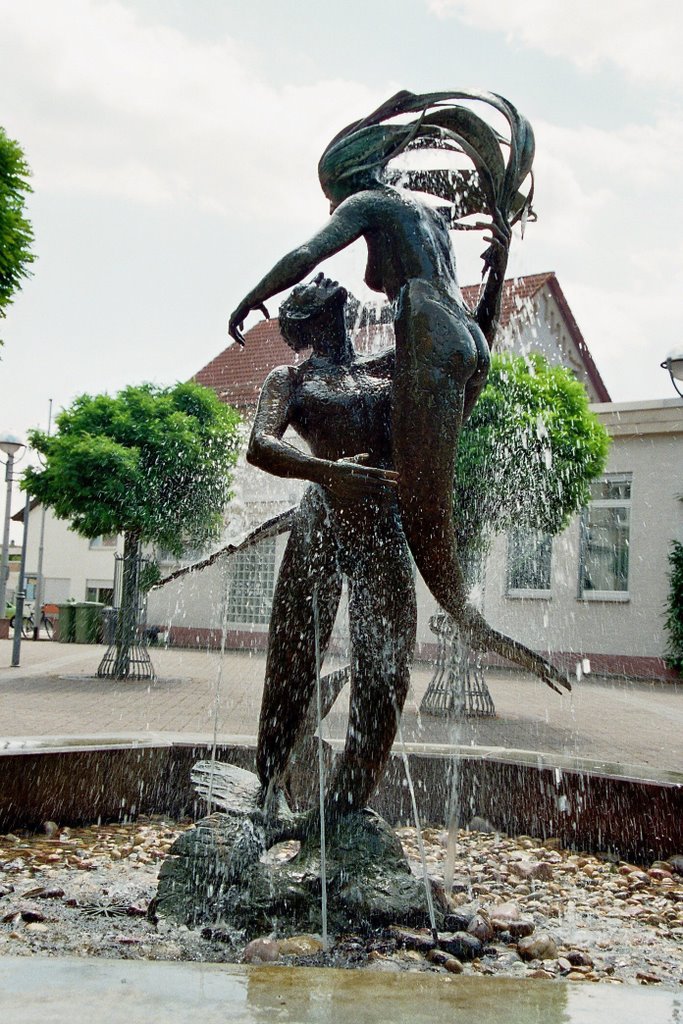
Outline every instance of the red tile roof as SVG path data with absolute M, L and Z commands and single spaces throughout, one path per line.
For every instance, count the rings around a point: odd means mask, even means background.
M 195 375 L 194 380 L 214 389 L 223 401 L 243 409 L 256 403 L 265 377 L 276 366 L 296 363 L 306 357 L 307 352 L 295 355 L 280 335 L 277 319 L 261 320 L 247 331 L 245 349 L 233 342 Z M 560 308 L 600 401 L 610 401 L 610 397 L 553 272 L 548 272 L 516 278 L 505 279 L 500 324 L 503 328 L 546 284 Z M 374 339 L 386 329 L 380 325 L 361 329 L 355 339 L 357 349 L 361 351 L 371 350 Z M 477 304 L 479 285 L 462 288 L 464 300 L 472 309 Z
M 238 407 L 250 406 L 257 401 L 265 377 L 276 366 L 295 363 L 308 353 L 303 353 L 298 358 L 280 335 L 277 319 L 261 320 L 245 333 L 246 344 L 244 348 L 235 343 L 231 344 L 195 375 L 193 379 L 199 383 L 214 389 L 221 400 Z
M 504 281 L 500 320 L 500 326 L 505 327 L 509 322 L 512 316 L 520 311 L 528 301 L 555 275 L 552 271 L 538 274 L 514 278 L 509 278 Z M 463 297 L 467 305 L 473 310 L 476 305 L 479 297 L 480 285 L 469 285 L 462 288 Z

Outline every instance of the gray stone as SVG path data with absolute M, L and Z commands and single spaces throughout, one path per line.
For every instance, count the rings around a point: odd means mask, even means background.
M 444 930 L 450 932 L 467 931 L 470 923 L 475 915 L 474 909 L 459 908 L 456 910 L 452 911 L 445 916 L 444 923 Z
M 675 855 L 670 857 L 667 862 L 671 871 L 679 875 L 683 875 L 683 855 Z
M 487 834 L 493 834 L 497 832 L 497 829 L 486 819 L 479 816 L 475 816 L 471 820 L 468 826 L 468 831 L 476 831 Z
M 481 955 L 483 950 L 483 945 L 476 937 L 465 932 L 458 932 L 452 933 L 442 932 L 438 934 L 438 947 L 452 954 L 462 961 L 469 961 Z
M 400 926 L 393 925 L 388 928 L 388 934 L 395 939 L 399 946 L 425 953 L 435 948 L 435 940 L 429 931 L 425 930 L 418 930 Z

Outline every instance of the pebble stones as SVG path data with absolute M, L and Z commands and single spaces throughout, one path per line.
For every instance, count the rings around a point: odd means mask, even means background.
M 272 939 L 263 933 L 258 941 L 274 942 L 279 962 L 360 967 L 380 971 L 431 971 L 565 981 L 574 984 L 602 983 L 679 986 L 683 934 L 683 856 L 641 865 L 564 850 L 557 839 L 514 838 L 487 831 L 461 831 L 458 836 L 457 885 L 450 894 L 437 946 L 429 930 L 381 928 L 373 935 L 336 935 L 329 952 L 322 952 L 320 938 L 305 931 L 286 939 Z M 245 936 L 223 924 L 201 930 L 160 921 L 155 926 L 143 915 L 157 885 L 157 872 L 173 841 L 191 824 L 141 819 L 132 824 L 50 829 L 35 835 L 0 835 L 0 955 L 67 955 L 140 959 L 236 962 L 246 955 Z M 440 885 L 448 835 L 437 828 L 423 830 L 430 874 Z M 555 957 L 523 959 L 518 950 L 524 939 L 537 941 L 545 934 L 556 944 Z M 397 829 L 418 885 L 422 875 L 415 829 Z M 493 937 L 480 940 L 481 919 L 490 921 Z M 295 850 L 277 851 L 287 861 Z

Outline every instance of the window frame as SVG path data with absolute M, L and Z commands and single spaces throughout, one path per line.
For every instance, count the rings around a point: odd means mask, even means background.
M 119 534 L 110 534 L 106 535 L 99 535 L 89 540 L 89 550 L 95 550 L 111 551 L 117 549 L 118 545 Z
M 629 471 L 604 473 L 595 483 L 627 483 L 629 487 L 628 497 L 591 499 L 581 512 L 579 523 L 580 536 L 579 551 L 579 569 L 577 585 L 577 600 L 584 602 L 628 603 L 630 599 L 631 559 L 631 516 L 633 497 L 633 473 Z M 615 508 L 626 508 L 628 512 L 626 586 L 625 590 L 584 590 L 584 579 L 590 512 L 592 508 L 604 509 Z

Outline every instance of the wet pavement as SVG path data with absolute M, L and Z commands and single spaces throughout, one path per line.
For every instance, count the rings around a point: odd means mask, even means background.
M 10 668 L 11 641 L 0 641 L 0 739 L 45 736 L 207 740 L 216 730 L 219 740 L 255 742 L 265 663 L 264 654 L 229 651 L 222 658 L 217 651 L 150 649 L 158 677 L 154 682 L 98 680 L 95 673 L 104 650 L 103 646 L 67 645 L 46 641 L 22 643 L 20 668 Z M 470 720 L 454 724 L 419 712 L 419 704 L 434 671 L 430 665 L 416 664 L 403 721 L 404 740 L 412 747 L 472 746 L 558 755 L 568 758 L 589 758 L 638 769 L 636 775 L 646 777 L 683 770 L 683 703 L 680 686 L 674 684 L 600 680 L 589 676 L 575 683 L 571 694 L 559 696 L 533 677 L 498 670 L 487 672 L 487 680 L 496 708 L 496 718 Z M 343 693 L 323 726 L 326 739 L 343 739 L 346 726 L 347 693 Z

